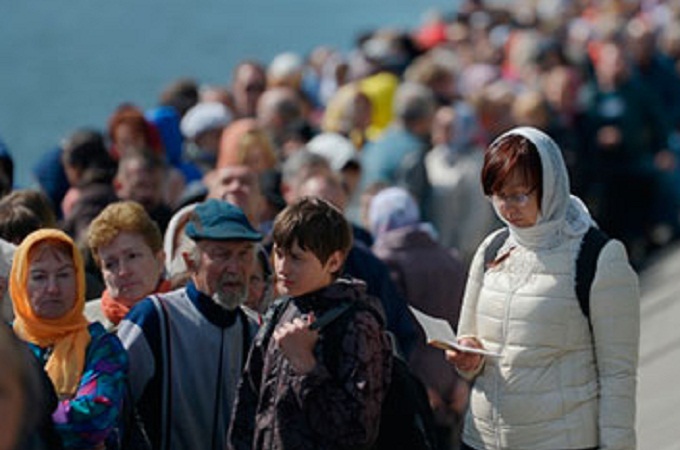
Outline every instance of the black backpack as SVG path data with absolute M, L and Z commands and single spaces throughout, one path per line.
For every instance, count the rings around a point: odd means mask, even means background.
M 393 351 L 391 382 L 382 405 L 378 437 L 370 450 L 391 450 L 403 448 L 411 450 L 436 450 L 437 441 L 434 417 L 425 386 L 420 379 L 415 376 L 404 359 Z M 365 305 L 355 302 L 341 302 L 336 306 L 316 319 L 313 326 L 322 333 L 326 330 L 337 335 L 327 342 L 338 344 L 325 347 L 324 352 L 327 361 L 332 363 L 334 355 L 339 353 L 340 338 L 353 312 L 361 309 L 371 312 L 384 328 L 383 320 L 376 311 Z M 289 297 L 280 300 L 274 305 L 270 320 L 265 325 L 263 345 L 265 345 L 273 332 L 274 327 L 290 301 Z
M 590 326 L 590 291 L 596 270 L 598 257 L 602 249 L 610 239 L 606 234 L 596 227 L 591 226 L 584 236 L 578 254 L 576 262 L 576 273 L 575 286 L 576 294 L 580 307 Z M 509 235 L 509 230 L 505 228 L 494 236 L 485 250 L 484 257 L 484 271 L 488 268 L 489 264 L 494 260 L 499 249 L 507 239 Z

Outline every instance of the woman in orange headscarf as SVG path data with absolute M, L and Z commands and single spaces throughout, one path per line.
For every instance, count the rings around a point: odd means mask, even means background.
M 101 324 L 88 322 L 83 313 L 85 301 L 84 268 L 80 253 L 70 237 L 60 230 L 42 229 L 29 234 L 16 250 L 10 275 L 10 293 L 14 307 L 15 319 L 13 326 L 16 335 L 28 343 L 34 355 L 42 362 L 60 400 L 59 404 L 52 417 L 57 431 L 61 437 L 65 448 L 103 448 L 108 437 L 114 438 L 124 396 L 128 364 L 127 354 L 116 336 L 105 331 Z

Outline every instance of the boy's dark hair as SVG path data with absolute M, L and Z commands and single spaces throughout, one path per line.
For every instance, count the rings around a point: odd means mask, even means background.
M 282 212 L 278 214 L 275 220 L 272 233 L 274 245 L 286 251 L 290 251 L 296 243 L 303 251 L 311 251 L 318 259 L 324 265 L 335 251 L 340 251 L 346 256 L 353 243 L 352 231 L 348 222 L 338 209 L 324 200 L 314 197 L 305 197 L 286 207 Z

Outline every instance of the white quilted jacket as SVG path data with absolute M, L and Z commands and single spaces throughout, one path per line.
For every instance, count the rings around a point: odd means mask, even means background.
M 488 349 L 502 353 L 500 358 L 487 358 L 476 374 L 469 374 L 474 380 L 463 438 L 468 445 L 478 449 L 505 449 L 542 450 L 599 448 L 604 449 L 635 449 L 635 405 L 639 331 L 639 295 L 637 277 L 629 265 L 625 249 L 619 241 L 611 240 L 601 251 L 591 292 L 591 309 L 592 337 L 587 320 L 580 309 L 574 290 L 575 264 L 580 238 L 566 240 L 555 248 L 536 252 L 517 246 L 505 261 L 495 268 L 483 270 L 484 250 L 491 236 L 479 248 L 472 264 L 458 330 L 460 336 L 477 336 Z

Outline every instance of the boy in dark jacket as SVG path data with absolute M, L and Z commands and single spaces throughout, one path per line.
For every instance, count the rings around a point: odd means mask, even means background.
M 272 308 L 253 345 L 240 383 L 228 440 L 230 450 L 278 449 L 323 449 L 364 448 L 370 446 L 377 436 L 382 402 L 390 382 L 391 364 L 391 343 L 383 327 L 384 319 L 379 300 L 366 295 L 364 284 L 359 281 L 338 278 L 352 242 L 352 229 L 339 210 L 324 201 L 316 198 L 304 198 L 286 207 L 277 217 L 273 229 L 273 254 L 277 293 L 284 297 Z M 319 330 L 319 325 L 340 305 L 349 303 L 354 306 Z

